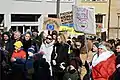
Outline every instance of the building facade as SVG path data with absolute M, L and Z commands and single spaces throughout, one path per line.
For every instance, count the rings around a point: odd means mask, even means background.
M 100 38 L 102 35 L 107 36 L 107 32 L 108 34 L 107 30 L 108 26 L 107 28 L 108 24 L 108 14 L 109 10 L 108 5 L 109 7 L 109 1 L 107 0 L 81 0 L 78 5 L 81 6 L 88 6 L 95 7 L 95 15 L 96 23 L 96 27 L 97 31 L 96 29 L 97 33 L 97 36 L 98 34 Z
M 9 30 L 11 28 L 14 30 L 18 30 L 22 32 L 23 34 L 27 29 L 31 29 L 38 28 L 36 29 L 40 30 L 42 26 L 41 23 L 41 19 L 42 15 L 44 17 L 54 17 L 55 19 L 56 15 L 56 11 L 57 3 L 56 5 L 57 0 L 0 0 L 0 27 L 1 25 L 0 29 L 6 28 L 6 30 Z M 71 11 L 72 9 L 72 5 L 76 4 L 74 0 L 61 0 L 60 7 L 60 12 Z
M 113 38 L 120 38 L 120 0 L 111 0 L 110 14 L 110 36 L 111 40 Z
M 81 6 L 90 6 L 95 7 L 96 23 L 97 24 L 101 24 L 102 26 L 100 30 L 98 27 L 100 26 L 97 26 L 97 30 L 98 29 L 97 31 L 101 37 L 103 36 L 104 38 L 106 34 L 106 38 L 111 39 L 119 38 L 120 36 L 120 0 L 81 0 L 78 5 Z

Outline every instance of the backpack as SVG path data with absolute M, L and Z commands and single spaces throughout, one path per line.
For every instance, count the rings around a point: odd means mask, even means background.
M 63 77 L 63 80 L 80 80 L 80 76 L 79 78 L 78 73 L 77 71 L 73 73 L 65 72 L 65 73 Z

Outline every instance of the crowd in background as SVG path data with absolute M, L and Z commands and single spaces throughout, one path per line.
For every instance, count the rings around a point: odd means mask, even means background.
M 76 37 L 66 37 L 65 34 L 55 31 L 56 30 L 52 31 L 47 30 L 43 31 L 38 35 L 39 32 L 36 30 L 32 30 L 34 31 L 27 31 L 23 34 L 20 33 L 22 32 L 17 31 L 13 32 L 7 31 L 9 32 L 3 32 L 0 36 L 0 55 L 1 59 L 0 64 L 2 76 L 2 80 L 116 80 L 120 79 L 120 40 L 118 39 L 115 40 L 113 39 L 107 41 L 103 41 L 99 38 L 98 40 L 95 36 L 93 38 L 92 36 L 88 38 L 83 35 L 79 35 Z

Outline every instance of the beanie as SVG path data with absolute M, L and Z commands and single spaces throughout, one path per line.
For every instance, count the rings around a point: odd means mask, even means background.
M 35 51 L 35 46 L 32 45 L 29 49 L 28 47 L 28 52 L 34 53 Z
M 18 47 L 16 48 L 21 48 L 23 45 L 21 41 L 16 41 L 14 44 L 14 46 Z
M 106 46 L 102 45 L 101 45 L 97 48 L 101 48 L 106 51 L 107 51 L 107 50 Z
M 93 43 L 93 45 L 94 45 L 98 48 L 99 47 L 99 43 L 97 42 Z

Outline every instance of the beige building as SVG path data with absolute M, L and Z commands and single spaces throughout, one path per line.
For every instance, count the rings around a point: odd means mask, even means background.
M 107 28 L 108 24 L 108 18 L 109 6 L 108 8 L 109 4 L 109 1 L 107 0 L 81 0 L 81 1 L 77 3 L 80 3 L 76 5 L 83 6 L 90 6 L 95 7 L 95 14 L 97 29 L 96 27 L 97 31 L 97 35 L 101 36 L 104 34 L 101 32 L 105 32 L 104 36 L 105 34 L 106 36 L 108 32 L 107 31 L 108 26 Z
M 83 6 L 91 6 L 95 7 L 96 24 L 102 25 L 102 29 L 99 29 L 99 26 L 97 26 L 97 34 L 98 32 L 101 37 L 102 35 L 105 36 L 105 34 L 101 34 L 102 32 L 106 32 L 106 37 L 110 39 L 112 39 L 119 38 L 120 36 L 120 0 L 79 0 L 81 1 L 76 3 L 79 3 L 76 5 Z M 110 15 L 109 13 L 110 11 Z M 108 24 L 109 22 L 109 26 Z

